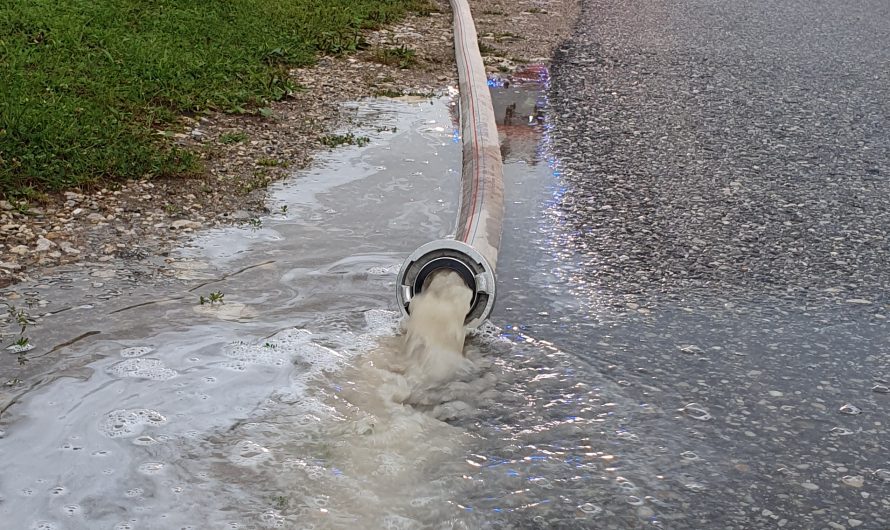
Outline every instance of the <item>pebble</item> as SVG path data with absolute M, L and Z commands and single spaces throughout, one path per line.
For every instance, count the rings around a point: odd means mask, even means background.
M 46 252 L 56 244 L 42 236 L 37 239 L 36 252 Z
M 170 224 L 170 228 L 174 230 L 193 229 L 198 229 L 202 227 L 202 224 L 194 221 L 183 219 L 178 220 L 174 221 Z

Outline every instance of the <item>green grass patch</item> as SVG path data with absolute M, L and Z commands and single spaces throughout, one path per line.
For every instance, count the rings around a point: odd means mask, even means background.
M 229 145 L 243 142 L 248 139 L 248 135 L 246 133 L 238 131 L 240 132 L 233 132 L 223 133 L 220 137 L 220 141 L 222 144 Z
M 357 136 L 351 132 L 344 134 L 335 134 L 322 136 L 320 140 L 322 144 L 330 148 L 334 148 L 346 145 L 356 145 L 360 147 L 367 145 L 370 141 L 370 138 L 363 136 Z
M 295 89 L 288 77 L 288 68 L 311 64 L 318 53 L 333 54 L 346 53 L 364 46 L 360 31 L 395 21 L 410 10 L 427 11 L 430 3 L 420 0 L 162 0 L 8 0 L 0 5 L 0 193 L 7 197 L 20 197 L 37 192 L 104 184 L 111 180 L 140 177 L 189 176 L 202 171 L 196 156 L 173 145 L 171 131 L 181 115 L 213 110 L 242 112 L 265 108 L 268 101 L 281 99 Z

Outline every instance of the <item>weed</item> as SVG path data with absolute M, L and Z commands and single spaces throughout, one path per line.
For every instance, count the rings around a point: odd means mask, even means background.
M 29 340 L 27 337 L 21 336 L 13 344 L 19 348 L 26 348 L 29 344 Z
M 243 132 L 232 132 L 230 133 L 225 133 L 220 136 L 220 142 L 226 145 L 244 142 L 248 139 L 248 135 Z
M 279 495 L 280 496 L 274 496 L 272 500 L 274 506 L 277 510 L 282 511 L 286 509 L 289 501 L 288 497 Z
M 224 294 L 220 291 L 216 291 L 210 293 L 206 299 L 203 295 L 199 296 L 199 304 L 204 305 L 209 303 L 212 306 L 218 303 L 221 304 L 223 303 Z
M 382 97 L 397 98 L 402 96 L 402 93 L 400 91 L 389 89 L 378 89 L 374 94 L 375 97 Z
M 282 205 L 280 208 L 280 213 L 284 215 L 286 215 L 288 211 L 288 205 Z
M 374 60 L 379 63 L 390 66 L 396 66 L 401 69 L 408 69 L 417 64 L 416 53 L 413 49 L 409 48 L 405 45 L 388 48 L 380 48 L 375 52 Z
M 484 42 L 480 41 L 478 42 L 479 50 L 481 55 L 499 55 L 501 52 L 496 48 Z
M 287 164 L 283 162 L 276 159 L 270 158 L 261 158 L 257 160 L 257 165 L 265 167 L 273 167 L 282 166 L 283 168 Z
M 255 230 L 258 229 L 262 227 L 262 220 L 259 218 L 255 217 L 250 219 L 246 222 Z
M 322 136 L 319 141 L 327 147 L 334 148 L 344 145 L 356 145 L 360 147 L 367 145 L 370 141 L 369 137 L 357 136 L 350 132 L 345 134 L 335 134 Z
M 500 32 L 493 34 L 494 39 L 498 42 L 507 41 L 515 41 L 523 39 L 521 36 L 515 33 L 507 31 L 503 31 L 505 32 Z

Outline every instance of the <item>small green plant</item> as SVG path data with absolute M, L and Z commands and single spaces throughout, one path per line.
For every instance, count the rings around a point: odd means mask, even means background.
M 202 294 L 199 298 L 199 304 L 202 305 L 209 304 L 212 306 L 218 303 L 221 304 L 223 303 L 224 294 L 220 291 L 216 291 L 211 293 L 205 298 Z
M 12 320 L 19 328 L 19 337 L 7 348 L 17 355 L 17 361 L 19 365 L 25 365 L 28 361 L 26 354 L 29 350 L 33 349 L 33 345 L 28 337 L 25 336 L 25 332 L 29 326 L 36 323 L 25 310 L 18 309 L 13 305 L 7 304 L 7 311 L 9 320 Z
M 282 161 L 272 158 L 261 158 L 257 160 L 257 165 L 264 167 L 276 167 L 280 166 L 284 167 L 286 164 Z
M 416 52 L 405 45 L 401 46 L 389 48 L 381 48 L 376 51 L 374 58 L 378 63 L 390 66 L 397 66 L 401 69 L 408 69 L 417 64 Z
M 380 89 L 375 92 L 375 97 L 382 97 L 397 98 L 402 96 L 402 93 L 399 91 L 391 89 Z
M 350 132 L 346 134 L 335 134 L 322 136 L 319 141 L 327 147 L 334 148 L 344 145 L 356 145 L 360 147 L 367 145 L 370 141 L 369 137 L 357 136 Z
M 246 141 L 248 139 L 248 135 L 243 132 L 232 132 L 228 133 L 225 133 L 220 136 L 220 143 L 227 145 L 239 143 Z
M 289 499 L 285 496 L 280 495 L 273 497 L 273 504 L 276 509 L 280 511 L 287 509 Z
M 496 48 L 486 43 L 479 41 L 478 44 L 481 55 L 500 55 L 501 52 Z
M 280 208 L 280 213 L 284 215 L 286 215 L 288 211 L 288 205 L 282 205 Z
M 260 218 L 254 217 L 255 218 L 251 218 L 246 222 L 254 229 L 258 229 L 262 227 L 262 221 Z
M 515 41 L 523 39 L 521 36 L 515 33 L 507 31 L 502 32 L 498 32 L 493 35 L 496 41 L 500 42 L 503 41 Z
M 20 328 L 20 332 L 19 334 L 23 336 L 28 326 L 34 323 L 29 314 L 23 310 L 19 310 L 14 307 L 16 306 L 8 306 L 8 313 L 10 316 L 17 324 Z

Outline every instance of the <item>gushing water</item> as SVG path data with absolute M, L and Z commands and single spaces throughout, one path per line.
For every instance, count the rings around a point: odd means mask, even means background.
M 434 273 L 427 286 L 410 304 L 410 313 L 404 342 L 398 362 L 401 366 L 396 368 L 403 373 L 415 391 L 442 384 L 451 379 L 468 365 L 463 353 L 463 349 L 466 333 L 464 325 L 465 318 L 470 309 L 472 292 L 456 272 L 445 270 Z

